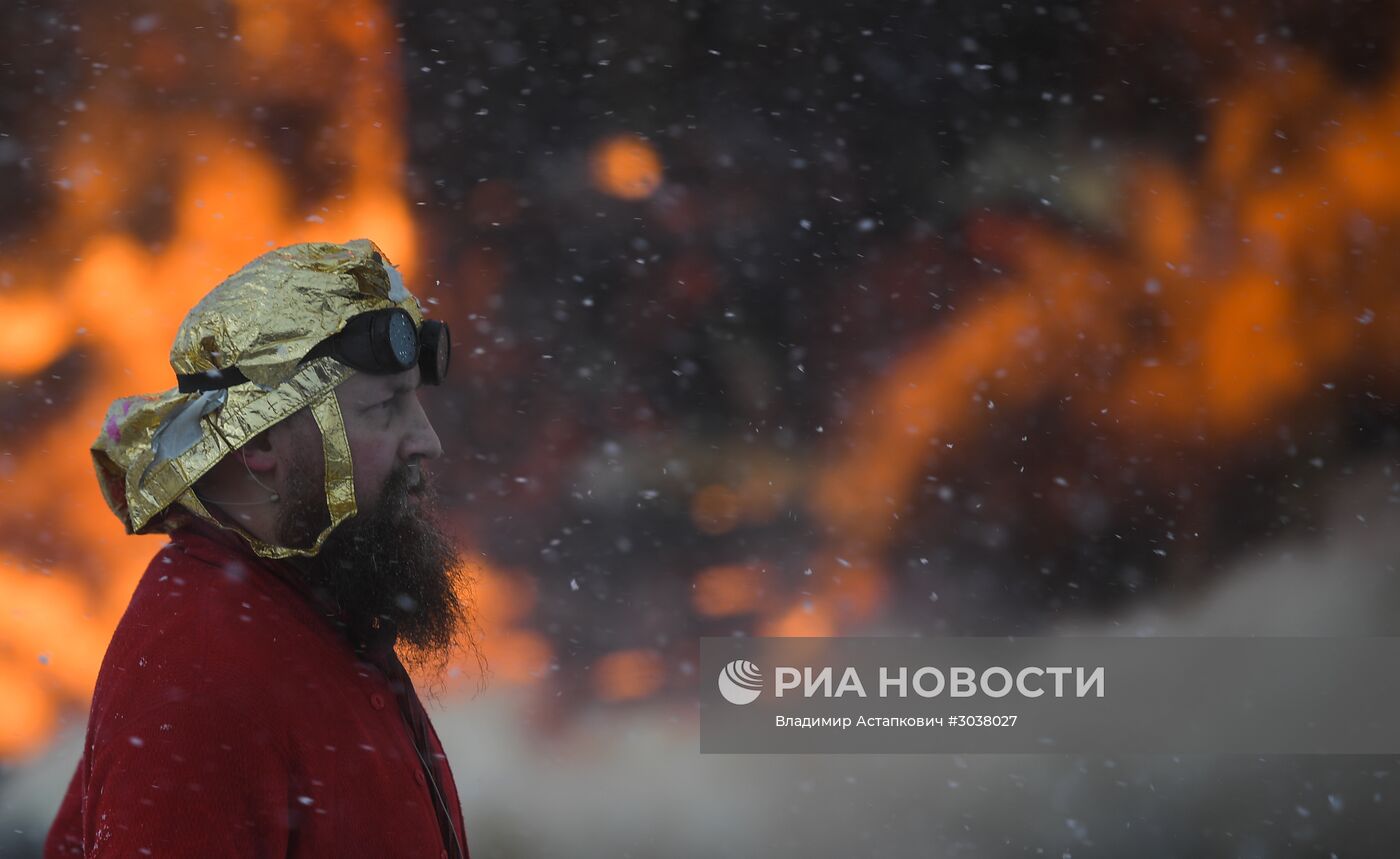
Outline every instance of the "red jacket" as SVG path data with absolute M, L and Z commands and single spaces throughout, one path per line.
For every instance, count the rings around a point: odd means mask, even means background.
M 97 680 L 82 758 L 46 842 L 45 856 L 268 857 L 466 857 L 466 842 L 458 795 L 441 745 L 392 649 L 393 631 L 348 631 L 337 626 L 306 592 L 283 577 L 281 564 L 257 557 L 236 537 L 183 529 L 152 559 L 112 639 Z

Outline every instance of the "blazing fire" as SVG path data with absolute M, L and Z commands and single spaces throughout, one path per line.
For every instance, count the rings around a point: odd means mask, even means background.
M 177 4 L 128 22 L 129 32 L 113 33 L 111 20 L 95 13 L 81 29 L 84 55 L 95 59 L 92 86 L 66 123 L 52 181 L 62 190 L 54 216 L 25 247 L 4 255 L 0 302 L 1 374 L 17 383 L 35 379 L 68 355 L 81 355 L 77 368 L 45 382 L 66 392 L 65 403 L 40 409 L 23 438 L 10 439 L 4 454 L 6 556 L 0 557 L 0 592 L 6 596 L 0 638 L 0 757 L 37 747 L 53 730 L 60 709 L 84 710 L 103 652 L 138 577 L 164 537 L 128 538 L 100 498 L 86 452 L 108 404 L 117 396 L 172 387 L 166 352 L 182 316 L 211 286 L 269 247 L 308 240 L 371 236 L 412 279 L 417 272 L 414 223 L 401 187 L 404 157 L 393 22 L 379 2 L 320 3 L 238 0 L 225 27 L 187 20 L 194 14 Z M 543 639 L 510 626 L 530 608 L 530 593 L 513 576 L 478 569 L 474 600 L 495 678 L 526 683 L 550 658 Z M 305 199 L 306 177 L 262 140 L 253 125 L 264 103 L 321 119 L 302 168 L 325 179 L 324 193 Z M 168 226 L 157 241 L 139 239 L 134 211 L 165 194 Z M 237 102 L 222 103 L 199 96 L 199 86 L 209 85 Z
M 1120 242 L 1110 248 L 1065 239 L 1046 228 L 1003 223 L 986 225 L 981 252 L 1009 257 L 1010 275 L 982 302 L 898 359 L 867 400 L 848 455 L 821 475 L 814 509 L 845 541 L 878 551 L 923 474 L 1003 412 L 1027 409 L 1047 396 L 1073 395 L 1074 421 L 1086 432 L 1105 434 L 1124 447 L 1192 446 L 1221 457 L 1258 435 L 1269 420 L 1297 410 L 1304 393 L 1343 383 L 1372 398 L 1392 393 L 1400 368 L 1400 264 L 1388 238 L 1400 212 L 1400 142 L 1392 132 L 1400 118 L 1400 78 L 1370 95 L 1351 94 L 1305 58 L 1294 56 L 1278 70 L 1245 82 L 1216 104 L 1200 173 L 1146 160 L 1134 166 L 1119 209 L 1129 218 Z

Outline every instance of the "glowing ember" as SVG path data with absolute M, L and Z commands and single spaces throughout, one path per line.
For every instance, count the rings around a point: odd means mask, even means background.
M 753 566 L 725 565 L 704 569 L 695 577 L 692 600 L 697 611 L 703 616 L 720 617 L 744 614 L 756 611 L 764 604 L 768 576 L 764 568 Z
M 665 681 L 665 665 L 660 654 L 650 649 L 614 651 L 600 658 L 594 668 L 594 683 L 599 698 L 608 701 L 624 701 L 648 696 L 657 691 Z
M 692 518 L 697 528 L 704 533 L 714 535 L 722 534 L 732 529 L 738 523 L 741 512 L 739 497 L 730 489 L 721 485 L 709 485 L 697 492 L 692 503 Z
M 622 135 L 605 140 L 594 149 L 591 158 L 593 182 L 598 188 L 606 193 L 628 200 L 638 200 L 648 198 L 660 186 L 662 169 L 660 159 L 655 150 L 648 142 L 632 135 Z

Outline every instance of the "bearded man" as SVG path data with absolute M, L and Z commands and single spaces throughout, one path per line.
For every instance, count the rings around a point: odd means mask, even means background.
M 441 444 L 419 401 L 419 385 L 441 383 L 451 353 L 445 324 L 427 319 L 395 270 L 370 241 L 302 244 L 266 253 L 216 287 L 185 317 L 170 355 L 178 386 L 161 394 L 125 398 L 115 402 L 91 451 L 106 500 L 130 533 L 167 532 L 171 538 L 148 566 L 112 639 L 97 680 L 83 755 L 46 842 L 46 856 L 468 857 L 459 797 L 443 750 L 394 647 L 400 645 L 409 661 L 441 667 L 467 619 L 458 593 L 460 554 L 435 523 L 425 462 L 441 456 Z

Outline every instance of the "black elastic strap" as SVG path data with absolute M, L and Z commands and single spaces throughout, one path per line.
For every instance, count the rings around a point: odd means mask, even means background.
M 181 393 L 187 393 L 216 390 L 233 387 L 250 381 L 239 369 L 235 367 L 226 369 L 209 371 L 192 374 L 176 374 L 178 388 Z

